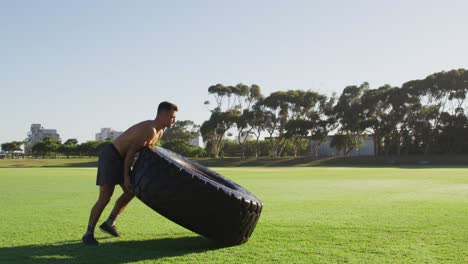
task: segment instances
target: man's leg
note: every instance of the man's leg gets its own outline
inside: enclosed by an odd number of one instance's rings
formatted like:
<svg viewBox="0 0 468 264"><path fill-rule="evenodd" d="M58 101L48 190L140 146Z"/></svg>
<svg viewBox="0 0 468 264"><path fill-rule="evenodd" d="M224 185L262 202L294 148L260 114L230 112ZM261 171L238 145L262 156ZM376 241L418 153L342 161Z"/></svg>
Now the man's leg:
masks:
<svg viewBox="0 0 468 264"><path fill-rule="evenodd" d="M104 209L109 202L112 195L114 191L115 186L105 185L101 185L100 188L99 195L98 199L95 204L91 210L88 225L87 231L83 237L83 242L87 244L98 244L94 237L94 230L97 223Z"/></svg>
<svg viewBox="0 0 468 264"><path fill-rule="evenodd" d="M133 199L134 195L130 193L125 191L125 189L123 185L121 185L123 192L123 193L116 201L113 209L107 220L100 226L100 229L105 232L113 236L118 237L120 236L117 231L115 227L115 223L117 218L122 212L126 207L131 200Z"/></svg>

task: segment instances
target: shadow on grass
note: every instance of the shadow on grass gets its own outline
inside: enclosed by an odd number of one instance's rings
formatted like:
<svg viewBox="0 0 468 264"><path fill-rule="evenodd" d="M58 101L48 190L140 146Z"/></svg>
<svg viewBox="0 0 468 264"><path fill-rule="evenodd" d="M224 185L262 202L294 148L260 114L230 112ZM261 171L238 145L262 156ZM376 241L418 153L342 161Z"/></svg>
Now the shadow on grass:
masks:
<svg viewBox="0 0 468 264"><path fill-rule="evenodd" d="M0 248L0 263L62 263L66 264L71 263L127 263L137 261L152 260L156 260L167 257L175 257L195 253L200 253L224 247L204 237L199 236L197 237L190 237L170 238L136 241L103 242L98 246L86 246L79 241L65 242L62 244L38 245L32 245L4 248Z"/></svg>

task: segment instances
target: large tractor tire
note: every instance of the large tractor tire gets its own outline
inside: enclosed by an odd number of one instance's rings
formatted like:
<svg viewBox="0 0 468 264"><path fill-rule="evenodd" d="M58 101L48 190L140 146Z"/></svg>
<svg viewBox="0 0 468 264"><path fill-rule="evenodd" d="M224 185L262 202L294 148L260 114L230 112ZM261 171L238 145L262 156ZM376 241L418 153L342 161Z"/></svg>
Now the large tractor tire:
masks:
<svg viewBox="0 0 468 264"><path fill-rule="evenodd" d="M144 203L157 212L176 223L194 232L229 246L241 244L247 241L251 235L259 219L263 206L259 199L242 187L217 173L197 163L164 148L159 147L156 149L144 148L134 165L132 171L132 184L134 194Z"/></svg>

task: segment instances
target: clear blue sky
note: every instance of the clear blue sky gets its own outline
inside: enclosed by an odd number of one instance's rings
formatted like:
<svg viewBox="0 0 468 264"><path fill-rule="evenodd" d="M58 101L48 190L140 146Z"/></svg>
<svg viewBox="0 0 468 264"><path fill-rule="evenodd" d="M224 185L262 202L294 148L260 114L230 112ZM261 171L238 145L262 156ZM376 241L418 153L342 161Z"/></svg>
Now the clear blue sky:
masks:
<svg viewBox="0 0 468 264"><path fill-rule="evenodd" d="M81 142L94 139L94 135L102 126L123 130L134 123L154 117L158 103L164 100L173 101L181 107L177 119L190 119L200 124L210 116L203 102L211 99L207 92L209 86L218 83L234 85L240 82L260 85L265 95L277 90L298 89L311 89L324 93L341 92L345 86L369 81L373 89L384 84L400 85L407 80L423 78L433 72L468 67L468 38L467 1L396 0L392 1L252 1L14 1L0 1L0 142L24 139L31 123L41 123L44 127L57 129L63 139L76 138Z"/></svg>

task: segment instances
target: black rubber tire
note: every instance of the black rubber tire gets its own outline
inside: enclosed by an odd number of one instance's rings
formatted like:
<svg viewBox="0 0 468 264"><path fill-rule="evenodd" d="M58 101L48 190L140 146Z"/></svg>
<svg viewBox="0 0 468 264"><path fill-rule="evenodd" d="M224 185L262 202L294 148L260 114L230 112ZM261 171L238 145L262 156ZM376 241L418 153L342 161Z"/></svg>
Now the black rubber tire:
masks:
<svg viewBox="0 0 468 264"><path fill-rule="evenodd" d="M263 206L259 199L242 187L217 173L199 164L169 150L159 147L155 150L146 147L140 154L132 169L132 182L134 194L144 203L157 212L176 223L196 233L227 245L237 245L246 242L251 235L259 219Z"/></svg>

